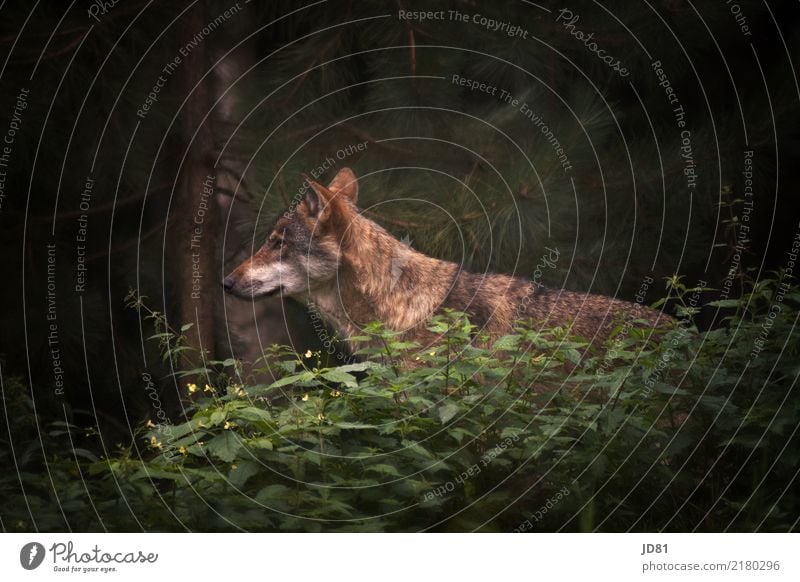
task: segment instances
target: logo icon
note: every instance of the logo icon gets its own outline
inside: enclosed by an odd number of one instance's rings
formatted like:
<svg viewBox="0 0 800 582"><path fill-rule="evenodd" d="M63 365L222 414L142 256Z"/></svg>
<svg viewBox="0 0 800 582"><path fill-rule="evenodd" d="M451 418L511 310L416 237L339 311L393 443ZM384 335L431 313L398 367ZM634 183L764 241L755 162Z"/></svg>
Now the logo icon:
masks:
<svg viewBox="0 0 800 582"><path fill-rule="evenodd" d="M27 570L32 570L41 565L45 557L45 549L43 545L37 542L30 542L23 546L20 552L20 562L23 568Z"/></svg>

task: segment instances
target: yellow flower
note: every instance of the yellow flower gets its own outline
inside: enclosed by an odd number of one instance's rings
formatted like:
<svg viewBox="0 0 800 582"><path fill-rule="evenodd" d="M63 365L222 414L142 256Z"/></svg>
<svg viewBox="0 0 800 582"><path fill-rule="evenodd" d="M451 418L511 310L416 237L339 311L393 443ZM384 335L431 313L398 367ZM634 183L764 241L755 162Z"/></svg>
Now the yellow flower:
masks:
<svg viewBox="0 0 800 582"><path fill-rule="evenodd" d="M198 389L197 385L193 383L188 383L187 386L188 391L190 394L195 393Z"/></svg>
<svg viewBox="0 0 800 582"><path fill-rule="evenodd" d="M204 390L204 392L214 392L214 388L207 384L206 383Z"/></svg>
<svg viewBox="0 0 800 582"><path fill-rule="evenodd" d="M331 392L331 396L335 397L333 398L339 397L343 394L339 391L337 390L332 390Z"/></svg>
<svg viewBox="0 0 800 582"><path fill-rule="evenodd" d="M150 446L153 448L161 449L163 448L162 443L157 440L155 436L150 437Z"/></svg>
<svg viewBox="0 0 800 582"><path fill-rule="evenodd" d="M229 422L230 421L225 421L223 429L227 430L235 426L234 424Z"/></svg>
<svg viewBox="0 0 800 582"><path fill-rule="evenodd" d="M434 351L432 351L430 352L429 353L430 356L435 356L436 354L436 352Z"/></svg>
<svg viewBox="0 0 800 582"><path fill-rule="evenodd" d="M307 393L303 395L302 400L303 401L308 401L309 399L309 394Z"/></svg>
<svg viewBox="0 0 800 582"><path fill-rule="evenodd" d="M230 384L227 388L227 392L238 397L243 397L247 395L246 391L243 388L243 384ZM212 387L212 391L214 390Z"/></svg>
<svg viewBox="0 0 800 582"><path fill-rule="evenodd" d="M311 358L313 355L312 351L310 350L309 350L304 354L305 358Z"/></svg>
<svg viewBox="0 0 800 582"><path fill-rule="evenodd" d="M185 455L187 454L187 450L184 446L180 446L178 450L178 451L181 455Z"/></svg>
<svg viewBox="0 0 800 582"><path fill-rule="evenodd" d="M317 417L319 421L323 421L325 420L325 416L321 413L320 412L317 416Z"/></svg>

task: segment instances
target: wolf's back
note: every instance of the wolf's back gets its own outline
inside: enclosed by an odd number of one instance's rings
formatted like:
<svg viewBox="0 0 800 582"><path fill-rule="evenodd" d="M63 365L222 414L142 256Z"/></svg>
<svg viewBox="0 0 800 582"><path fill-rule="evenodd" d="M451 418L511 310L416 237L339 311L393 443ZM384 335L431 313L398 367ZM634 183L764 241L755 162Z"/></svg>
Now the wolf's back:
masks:
<svg viewBox="0 0 800 582"><path fill-rule="evenodd" d="M508 333L518 321L531 321L534 326L544 328L571 328L572 333L592 341L604 340L620 322L644 320L648 327L660 327L672 320L669 316L637 304L605 296L571 291L564 289L551 289L527 280L494 273L474 274L462 271L456 277L443 306L467 313L474 324L490 333Z"/></svg>

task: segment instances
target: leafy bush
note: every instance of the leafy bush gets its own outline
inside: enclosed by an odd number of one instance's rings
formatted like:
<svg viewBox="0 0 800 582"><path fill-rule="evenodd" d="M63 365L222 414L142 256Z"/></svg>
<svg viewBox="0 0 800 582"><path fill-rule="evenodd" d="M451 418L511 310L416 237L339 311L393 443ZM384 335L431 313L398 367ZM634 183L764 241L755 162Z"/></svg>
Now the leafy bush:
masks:
<svg viewBox="0 0 800 582"><path fill-rule="evenodd" d="M431 320L430 328L443 336L435 347L422 351L375 324L366 329L358 362L330 368L319 353L295 354L277 346L270 355L282 374L273 384L240 384L241 366L231 359L187 372L188 420L179 424L141 425L133 443L103 457L76 447L44 459L52 484L31 468L20 467L24 500L14 475L0 479L0 494L11 501L2 511L6 529L107 529L111 530L456 531L790 530L800 509L791 487L798 464L800 413L791 398L798 372L798 342L793 332L799 313L800 291L767 279L740 300L711 303L710 307L730 313L722 327L701 333L686 324L658 333L621 323L605 348L580 357L588 344L559 330L538 330L523 326L492 344L459 313L448 312ZM685 315L696 314L699 290L672 283ZM76 427L62 424L51 431L50 438L75 442ZM157 337L167 352L182 343L160 327Z"/></svg>

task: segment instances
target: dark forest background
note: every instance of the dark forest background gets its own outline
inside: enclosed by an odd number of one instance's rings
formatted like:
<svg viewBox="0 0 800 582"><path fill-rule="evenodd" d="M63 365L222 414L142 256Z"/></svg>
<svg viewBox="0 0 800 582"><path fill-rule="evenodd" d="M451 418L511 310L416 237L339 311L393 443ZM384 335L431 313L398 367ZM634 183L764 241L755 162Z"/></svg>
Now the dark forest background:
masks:
<svg viewBox="0 0 800 582"><path fill-rule="evenodd" d="M688 287L704 287L703 302L738 297L771 271L785 268L800 218L796 203L800 121L798 78L800 5L796 2L738 1L738 13L726 2L634 2L611 8L595 2L555 3L393 0L132 2L5 2L0 10L0 139L6 138L0 228L4 281L0 289L0 366L5 416L0 436L4 465L50 452L41 443L41 428L53 422L92 427L110 442L129 442L135 425L158 420L152 390L170 419L181 420L184 389L174 373L182 364L163 360L149 320L125 301L132 289L176 331L184 325L188 346L205 349L209 359L253 362L269 344L290 344L299 352L321 348L304 307L278 298L249 302L223 295L220 279L261 244L272 218L292 201L306 173L328 180L344 165L360 176L360 205L368 216L424 253L461 263L469 270L505 272L532 278L546 247L559 249L560 261L540 274L545 285L633 299L646 277L655 279L647 304L667 294L664 279L678 274ZM627 69L626 77L605 64L574 32L583 31ZM692 321L700 330L715 330L729 312L705 308ZM475 14L527 31L514 37L471 20ZM444 20L399 19L398 11L446 11ZM542 119L551 135L499 95L503 90ZM453 82L453 75L499 88L494 96ZM567 28L562 8L580 17ZM553 139L562 147L569 169L556 154ZM449 10L468 15L468 22L449 18ZM664 77L678 101L670 104ZM191 239L199 218L203 235Z"/></svg>

